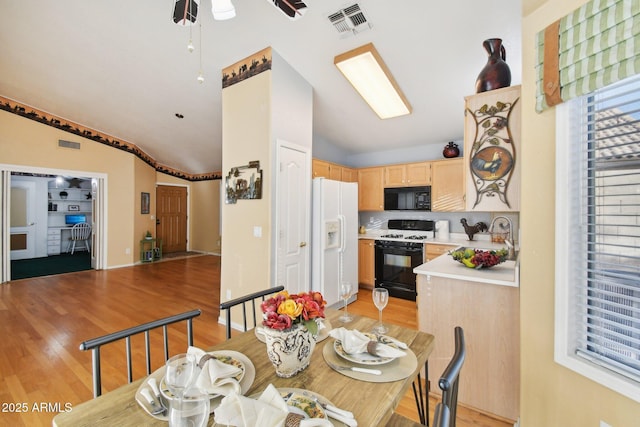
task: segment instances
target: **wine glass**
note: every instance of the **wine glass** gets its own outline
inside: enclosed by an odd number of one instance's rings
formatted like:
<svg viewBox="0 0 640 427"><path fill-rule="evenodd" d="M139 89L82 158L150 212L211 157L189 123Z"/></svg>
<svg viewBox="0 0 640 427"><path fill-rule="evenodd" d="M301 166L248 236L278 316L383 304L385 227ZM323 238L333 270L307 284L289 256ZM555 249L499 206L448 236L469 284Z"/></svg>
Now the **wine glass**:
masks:
<svg viewBox="0 0 640 427"><path fill-rule="evenodd" d="M348 312L347 305L349 297L351 296L353 291L352 284L349 282L342 282L340 286L340 296L344 302L344 313L340 316L339 320L344 323L352 322L353 318Z"/></svg>
<svg viewBox="0 0 640 427"><path fill-rule="evenodd" d="M388 302L389 295L387 289L383 288L374 288L372 295L373 300L374 304L378 309L379 313L379 324L373 328L373 332L377 334L384 334L389 330L382 324L382 311L386 306Z"/></svg>
<svg viewBox="0 0 640 427"><path fill-rule="evenodd" d="M185 391L191 385L196 366L195 356L190 354L182 353L174 356L167 360L166 364L165 379L165 384L176 399L175 406L172 401L170 411L176 410L178 414L182 412L182 402Z"/></svg>

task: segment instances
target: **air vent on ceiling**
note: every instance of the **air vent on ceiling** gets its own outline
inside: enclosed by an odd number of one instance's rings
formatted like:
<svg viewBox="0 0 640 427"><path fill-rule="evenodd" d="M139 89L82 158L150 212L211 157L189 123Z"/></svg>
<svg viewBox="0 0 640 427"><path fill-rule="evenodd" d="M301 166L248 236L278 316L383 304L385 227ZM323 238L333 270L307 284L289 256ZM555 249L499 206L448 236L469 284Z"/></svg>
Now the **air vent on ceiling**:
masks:
<svg viewBox="0 0 640 427"><path fill-rule="evenodd" d="M329 15L328 18L331 23L336 29L340 33L341 37L345 37L350 36L371 28L371 25L368 21L358 3L356 3Z"/></svg>
<svg viewBox="0 0 640 427"><path fill-rule="evenodd" d="M58 144L60 148L61 147L75 149L80 149L80 143L78 142L74 142L62 140L59 140Z"/></svg>

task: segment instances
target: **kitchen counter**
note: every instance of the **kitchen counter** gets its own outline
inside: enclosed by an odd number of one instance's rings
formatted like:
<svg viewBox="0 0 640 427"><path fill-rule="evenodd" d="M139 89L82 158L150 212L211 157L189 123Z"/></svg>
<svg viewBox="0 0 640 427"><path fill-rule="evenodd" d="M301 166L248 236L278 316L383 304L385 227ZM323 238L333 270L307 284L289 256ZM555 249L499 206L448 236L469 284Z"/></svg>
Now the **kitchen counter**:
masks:
<svg viewBox="0 0 640 427"><path fill-rule="evenodd" d="M504 286L519 287L519 261L506 261L503 263L487 269L475 269L469 268L456 261L449 254L444 254L432 260L417 267L412 271L419 275L432 276L439 277ZM480 247L487 249L493 249L488 245L480 245ZM494 249L496 244L491 244Z"/></svg>

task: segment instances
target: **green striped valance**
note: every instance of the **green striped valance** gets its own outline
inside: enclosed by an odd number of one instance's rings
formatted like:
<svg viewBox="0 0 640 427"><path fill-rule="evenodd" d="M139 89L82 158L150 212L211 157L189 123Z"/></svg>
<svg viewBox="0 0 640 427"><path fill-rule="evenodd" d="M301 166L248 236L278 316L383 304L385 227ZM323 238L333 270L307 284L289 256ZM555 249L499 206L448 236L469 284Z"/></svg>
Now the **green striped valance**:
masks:
<svg viewBox="0 0 640 427"><path fill-rule="evenodd" d="M591 0L553 25L557 25L558 40L547 40L545 53L545 30L539 32L536 38L537 48L536 75L536 110L540 112L560 102L580 96L640 72L640 0ZM560 97L554 100L545 96L545 86L550 93L555 85L559 85ZM558 66L548 61L545 67L545 56L554 55L557 43ZM556 37L553 32L547 32L547 37Z"/></svg>

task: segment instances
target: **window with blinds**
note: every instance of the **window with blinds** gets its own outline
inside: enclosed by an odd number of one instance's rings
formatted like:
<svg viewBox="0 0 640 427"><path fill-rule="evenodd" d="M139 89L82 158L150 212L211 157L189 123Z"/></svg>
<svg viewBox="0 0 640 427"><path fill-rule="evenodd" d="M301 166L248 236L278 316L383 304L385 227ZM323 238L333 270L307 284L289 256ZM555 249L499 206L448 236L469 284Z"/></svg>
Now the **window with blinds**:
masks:
<svg viewBox="0 0 640 427"><path fill-rule="evenodd" d="M636 76L598 90L580 99L580 106L574 110L576 122L580 123L578 137L579 167L575 168L579 203L574 209L581 226L576 229L579 250L572 254L572 283L574 295L575 347L576 354L618 374L640 382L640 77Z"/></svg>

